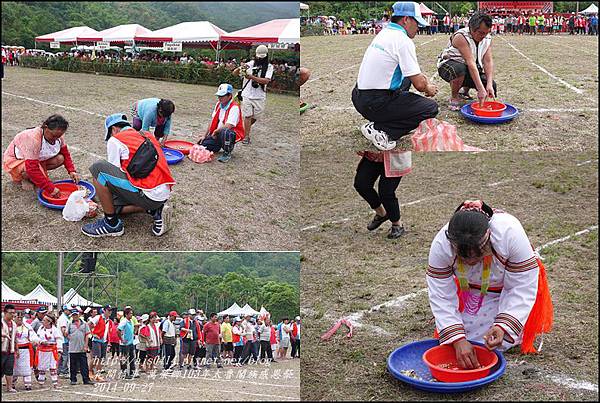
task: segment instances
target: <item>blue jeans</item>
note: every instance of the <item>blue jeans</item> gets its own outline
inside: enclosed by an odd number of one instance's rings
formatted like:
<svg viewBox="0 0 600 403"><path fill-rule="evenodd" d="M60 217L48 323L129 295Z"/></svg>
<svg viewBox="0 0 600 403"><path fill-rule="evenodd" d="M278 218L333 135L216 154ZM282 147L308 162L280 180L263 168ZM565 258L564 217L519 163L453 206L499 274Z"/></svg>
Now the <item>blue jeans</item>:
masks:
<svg viewBox="0 0 600 403"><path fill-rule="evenodd" d="M221 148L226 152L231 153L234 147L235 143L236 135L234 131L230 129L222 129L217 136L207 136L201 143L206 149L215 153L221 150Z"/></svg>
<svg viewBox="0 0 600 403"><path fill-rule="evenodd" d="M58 370L59 374L66 374L68 373L69 363L69 343L67 342L68 343L63 343L63 350L60 356L59 361L59 365Z"/></svg>

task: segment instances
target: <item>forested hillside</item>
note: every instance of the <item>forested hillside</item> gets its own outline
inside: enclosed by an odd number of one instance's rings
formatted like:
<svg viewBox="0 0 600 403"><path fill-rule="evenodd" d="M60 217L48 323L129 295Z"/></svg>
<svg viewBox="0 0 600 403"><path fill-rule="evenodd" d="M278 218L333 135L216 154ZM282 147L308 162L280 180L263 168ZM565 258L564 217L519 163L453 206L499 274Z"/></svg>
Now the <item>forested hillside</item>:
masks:
<svg viewBox="0 0 600 403"><path fill-rule="evenodd" d="M21 45L31 49L34 45L34 37L76 26L86 25L98 31L122 24L138 23L151 30L155 30L186 21L209 21L229 32L278 18L297 18L299 14L298 3L292 2L2 2L2 45Z"/></svg>
<svg viewBox="0 0 600 403"><path fill-rule="evenodd" d="M100 274L119 274L118 281L114 281L107 289L108 293L94 296L95 302L125 305L130 305L139 312L154 310L163 313L173 309L179 311L193 307L213 311L223 310L234 302L242 305L248 303L257 310L262 304L276 317L297 315L299 310L299 285L300 259L298 253L176 253L99 253L96 270ZM2 256L2 279L12 289L22 294L29 293L39 282L49 293L55 293L58 259L58 253L4 252ZM82 277L65 276L64 292L78 284ZM77 253L66 253L65 267L76 258ZM92 298L91 289L85 288L79 293L86 298ZM96 289L97 294L107 280L97 280ZM76 272L80 269L78 264L68 272Z"/></svg>

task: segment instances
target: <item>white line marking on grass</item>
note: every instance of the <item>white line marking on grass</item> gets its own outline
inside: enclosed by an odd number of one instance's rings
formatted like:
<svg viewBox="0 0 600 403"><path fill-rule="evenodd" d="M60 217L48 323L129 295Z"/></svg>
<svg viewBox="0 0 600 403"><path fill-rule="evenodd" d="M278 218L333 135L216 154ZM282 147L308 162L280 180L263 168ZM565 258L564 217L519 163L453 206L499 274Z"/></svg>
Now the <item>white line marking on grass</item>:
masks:
<svg viewBox="0 0 600 403"><path fill-rule="evenodd" d="M305 231L313 229L327 225L343 223L355 218L361 217L365 215L372 214L372 210L368 210L370 211L364 213L355 215L348 217L336 220L323 222L308 226L300 229L300 231ZM401 204L400 203L400 207L404 207L416 204L443 196L445 196L448 194L441 194L429 197Z"/></svg>
<svg viewBox="0 0 600 403"><path fill-rule="evenodd" d="M587 381L582 381L571 378L567 376L561 375L547 375L546 377L552 381L558 384L566 387L570 389L580 389L587 390L595 392L598 392L598 385Z"/></svg>
<svg viewBox="0 0 600 403"><path fill-rule="evenodd" d="M506 180L505 180L497 182L487 184L488 187L493 187L501 185L507 183L513 182L515 180L513 179L508 179Z"/></svg>
<svg viewBox="0 0 600 403"><path fill-rule="evenodd" d="M577 232L573 234L551 241L536 248L535 251L539 255L541 250L542 250L546 248L555 244L563 242L577 236L579 236L598 229L598 225L594 225L582 230Z"/></svg>
<svg viewBox="0 0 600 403"><path fill-rule="evenodd" d="M547 39L546 38L538 37L538 39L540 39L548 43L560 46L567 49L574 50L574 48L573 47ZM593 52L588 51L582 48L583 47L578 47L576 50L598 58L598 54Z"/></svg>
<svg viewBox="0 0 600 403"><path fill-rule="evenodd" d="M71 145L69 143L68 148L84 153L85 153L99 159L106 159L106 158L95 153L87 151L77 146Z"/></svg>
<svg viewBox="0 0 600 403"><path fill-rule="evenodd" d="M368 313L377 312L382 308L402 308L406 302L424 293L427 293L428 289L426 287L415 292L405 295L400 296L394 299L372 307L368 309L355 312L345 316L345 319L349 320L354 327L359 327L364 326L368 327L382 335L390 336L391 334L383 328L374 325L361 323L363 316Z"/></svg>
<svg viewBox="0 0 600 403"><path fill-rule="evenodd" d="M62 108L75 111L87 113L88 114L97 116L105 118L107 116L94 112L88 111L83 109L71 107L53 103L48 102L24 96L14 94L3 91L2 90L2 94L24 99L34 102L40 103L43 104Z"/></svg>
<svg viewBox="0 0 600 403"><path fill-rule="evenodd" d="M537 64L513 45L504 38L500 37L506 43L514 50L527 60L533 65L553 79L558 82L570 89L578 94L582 94L585 92L578 88L577 88L558 77L551 73L543 67Z"/></svg>
<svg viewBox="0 0 600 403"><path fill-rule="evenodd" d="M69 393L78 395L96 397L112 399L117 399L133 401L138 401L139 399L134 398L122 397L114 395L103 395L99 394L91 393L80 392L63 390L59 389L55 389L55 391L65 393Z"/></svg>
<svg viewBox="0 0 600 403"><path fill-rule="evenodd" d="M598 107L594 108L590 107L588 108L542 108L522 109L523 111L536 113L557 112L566 112L570 113L587 112L598 112Z"/></svg>
<svg viewBox="0 0 600 403"><path fill-rule="evenodd" d="M580 163L577 163L576 166L580 166L588 164L595 162L598 162L598 160L586 160L588 161L584 161Z"/></svg>

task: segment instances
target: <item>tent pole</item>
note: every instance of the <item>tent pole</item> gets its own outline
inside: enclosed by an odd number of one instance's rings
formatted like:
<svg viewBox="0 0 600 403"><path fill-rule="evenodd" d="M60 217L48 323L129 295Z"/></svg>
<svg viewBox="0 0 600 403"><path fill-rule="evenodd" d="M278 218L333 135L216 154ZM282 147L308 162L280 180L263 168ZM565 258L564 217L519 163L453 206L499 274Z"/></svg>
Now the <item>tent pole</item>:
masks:
<svg viewBox="0 0 600 403"><path fill-rule="evenodd" d="M57 299L58 309L61 310L63 297L63 276L64 256L64 252L59 252L58 255L58 259L57 282Z"/></svg>

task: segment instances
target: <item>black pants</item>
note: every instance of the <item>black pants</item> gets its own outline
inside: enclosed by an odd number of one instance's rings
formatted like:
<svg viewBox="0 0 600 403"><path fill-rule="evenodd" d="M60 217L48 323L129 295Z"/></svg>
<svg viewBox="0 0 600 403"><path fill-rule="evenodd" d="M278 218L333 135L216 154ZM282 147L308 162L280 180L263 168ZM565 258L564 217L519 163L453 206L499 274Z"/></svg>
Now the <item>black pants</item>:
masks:
<svg viewBox="0 0 600 403"><path fill-rule="evenodd" d="M244 347L242 346L234 346L234 353L233 357L236 363L237 362L238 362L240 358Z"/></svg>
<svg viewBox="0 0 600 403"><path fill-rule="evenodd" d="M120 345L120 351L122 359L120 366L122 371L126 371L129 365L129 375L132 376L135 371L135 347L132 343L131 345Z"/></svg>
<svg viewBox="0 0 600 403"><path fill-rule="evenodd" d="M464 76L462 87L469 88L477 88L466 64L453 60L448 60L438 68L438 74L444 81L449 82L461 76ZM487 77L481 68L478 66L478 70L480 78L484 87L487 87ZM497 86L495 80L492 83L495 95L497 96Z"/></svg>
<svg viewBox="0 0 600 403"><path fill-rule="evenodd" d="M230 129L222 129L216 137L210 136L206 137L200 144L208 150L216 153L222 149L226 152L231 153L235 145L235 141L236 135L234 131Z"/></svg>
<svg viewBox="0 0 600 403"><path fill-rule="evenodd" d="M87 355L85 352L79 352L77 353L69 353L70 367L70 378L71 382L77 382L77 375L79 371L82 376L84 383L90 383Z"/></svg>
<svg viewBox="0 0 600 403"><path fill-rule="evenodd" d="M261 340L260 343L260 359L262 360L266 357L270 359L271 360L273 360L273 358L271 346L270 341L265 341Z"/></svg>
<svg viewBox="0 0 600 403"><path fill-rule="evenodd" d="M246 364L251 354L253 354L252 349L253 351L253 342L249 341L244 345L242 352L239 363Z"/></svg>
<svg viewBox="0 0 600 403"><path fill-rule="evenodd" d="M400 208L395 192L399 184L402 177L393 177L389 178L385 177L385 168L383 162L373 162L363 157L358 165L354 182L354 187L363 199L367 201L373 210L383 204L390 221L394 222L400 220ZM378 192L374 189L375 182L379 177Z"/></svg>
<svg viewBox="0 0 600 403"><path fill-rule="evenodd" d="M119 353L119 343L111 343L111 359L114 359L115 355L118 357Z"/></svg>
<svg viewBox="0 0 600 403"><path fill-rule="evenodd" d="M438 112L438 105L434 100L405 90L387 91L389 90L360 90L355 86L352 92L352 102L357 111L367 120L374 122L374 129L386 132L390 140L396 140L418 127L421 122L427 119L437 116Z"/></svg>
<svg viewBox="0 0 600 403"><path fill-rule="evenodd" d="M293 339L293 341L291 341L291 345L292 347L291 356L292 358L297 357L299 358L300 356L300 339Z"/></svg>
<svg viewBox="0 0 600 403"><path fill-rule="evenodd" d="M164 347L165 353L164 365L164 369L169 369L171 366L175 357L175 346L171 344L165 344Z"/></svg>

